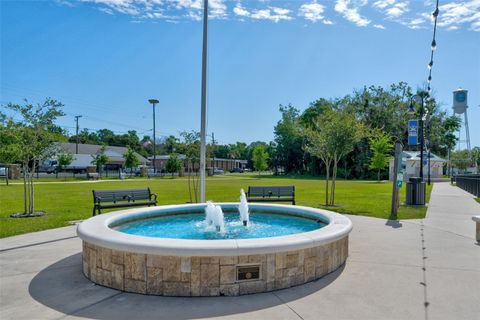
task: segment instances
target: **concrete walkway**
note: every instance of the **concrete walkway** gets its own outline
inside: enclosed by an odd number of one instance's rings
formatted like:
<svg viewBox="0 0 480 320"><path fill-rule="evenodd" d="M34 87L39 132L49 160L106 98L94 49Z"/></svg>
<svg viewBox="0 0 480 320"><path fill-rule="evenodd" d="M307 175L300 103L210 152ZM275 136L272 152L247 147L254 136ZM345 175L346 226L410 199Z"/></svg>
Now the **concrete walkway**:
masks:
<svg viewBox="0 0 480 320"><path fill-rule="evenodd" d="M0 319L197 319L217 318L230 319L468 319L480 319L480 246L474 242L474 223L471 219L472 214L480 214L480 205L468 194L446 183L436 183L434 187L426 219L395 222L372 218L351 216L354 226L350 239L350 257L343 268L317 281L297 287L270 293L236 297L200 298L182 298L147 296L125 293L92 284L81 274L81 242L75 235L75 227L69 227L12 237L0 240Z"/></svg>

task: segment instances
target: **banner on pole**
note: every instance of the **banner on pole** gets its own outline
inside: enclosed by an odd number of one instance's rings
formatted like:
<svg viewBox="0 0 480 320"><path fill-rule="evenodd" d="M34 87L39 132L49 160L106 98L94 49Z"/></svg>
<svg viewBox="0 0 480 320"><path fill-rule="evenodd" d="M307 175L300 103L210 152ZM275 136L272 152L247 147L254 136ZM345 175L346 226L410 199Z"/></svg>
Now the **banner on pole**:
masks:
<svg viewBox="0 0 480 320"><path fill-rule="evenodd" d="M408 144L411 145L417 145L418 143L418 120L409 120L408 123Z"/></svg>

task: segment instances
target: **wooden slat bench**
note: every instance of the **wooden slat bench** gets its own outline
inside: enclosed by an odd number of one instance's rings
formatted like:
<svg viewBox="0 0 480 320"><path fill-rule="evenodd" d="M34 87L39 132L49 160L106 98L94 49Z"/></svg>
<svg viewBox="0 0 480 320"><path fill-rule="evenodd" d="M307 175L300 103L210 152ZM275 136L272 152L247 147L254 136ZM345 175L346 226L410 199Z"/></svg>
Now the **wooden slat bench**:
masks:
<svg viewBox="0 0 480 320"><path fill-rule="evenodd" d="M101 214L101 209L114 208L128 207L139 206L146 206L157 205L157 195L151 193L150 188L146 188L142 189L132 189L110 190L92 190L93 194L94 203L93 212L94 217L96 213Z"/></svg>
<svg viewBox="0 0 480 320"><path fill-rule="evenodd" d="M290 202L295 205L295 186L248 186L247 200L250 202Z"/></svg>

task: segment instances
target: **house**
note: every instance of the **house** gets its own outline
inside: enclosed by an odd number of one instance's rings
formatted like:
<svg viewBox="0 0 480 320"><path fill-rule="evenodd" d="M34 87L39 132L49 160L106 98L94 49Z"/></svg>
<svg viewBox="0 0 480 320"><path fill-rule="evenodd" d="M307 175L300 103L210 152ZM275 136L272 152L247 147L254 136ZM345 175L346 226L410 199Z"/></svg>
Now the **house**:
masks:
<svg viewBox="0 0 480 320"><path fill-rule="evenodd" d="M211 167L221 169L225 171L229 171L235 168L245 169L247 165L248 161L247 160L237 159L210 158L209 158L207 161L206 166L207 168ZM158 171L164 170L166 166L166 162L170 159L170 155L156 155L155 160L155 166ZM186 156L182 154L179 154L178 157L181 161L182 160L184 172L188 172ZM149 155L148 159L153 165L153 161L154 157ZM198 163L195 167L195 170L198 170Z"/></svg>
<svg viewBox="0 0 480 320"><path fill-rule="evenodd" d="M408 181L410 177L420 177L420 151L402 151L402 166L404 174L404 181ZM432 153L430 153L430 177L433 179L442 178L443 174L444 165L448 162L444 159L443 159ZM428 173L428 152L424 152L424 158L423 171L424 177L426 180ZM389 162L389 180L393 181L394 174L393 170L394 162L393 157Z"/></svg>
<svg viewBox="0 0 480 320"><path fill-rule="evenodd" d="M87 166L92 164L93 156L98 154L103 146L102 145L86 144L78 144L78 155L76 152L76 143L59 143L59 147L67 152L73 154L77 162L81 162ZM113 146L106 146L105 154L109 157L109 161L106 165L107 169L111 169L118 170L118 168L123 168L125 163L124 155L128 149L127 147ZM141 165L148 165L149 161L141 155L136 154L139 160Z"/></svg>

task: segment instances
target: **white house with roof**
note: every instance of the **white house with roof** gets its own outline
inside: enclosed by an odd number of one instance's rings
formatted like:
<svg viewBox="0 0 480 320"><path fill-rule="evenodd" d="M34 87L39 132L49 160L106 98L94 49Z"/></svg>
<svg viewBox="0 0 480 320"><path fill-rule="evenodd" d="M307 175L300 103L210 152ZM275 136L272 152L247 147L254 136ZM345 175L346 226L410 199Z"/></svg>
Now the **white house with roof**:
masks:
<svg viewBox="0 0 480 320"><path fill-rule="evenodd" d="M402 151L402 166L404 173L404 181L408 181L410 177L420 177L420 151ZM438 178L442 178L443 174L443 169L447 162L445 159L443 159L432 153L430 153L430 177L433 179ZM424 152L424 161L423 168L424 178L427 179L428 169L428 152ZM390 181L393 181L394 174L393 170L394 164L394 159L392 158L389 163L389 177Z"/></svg>

